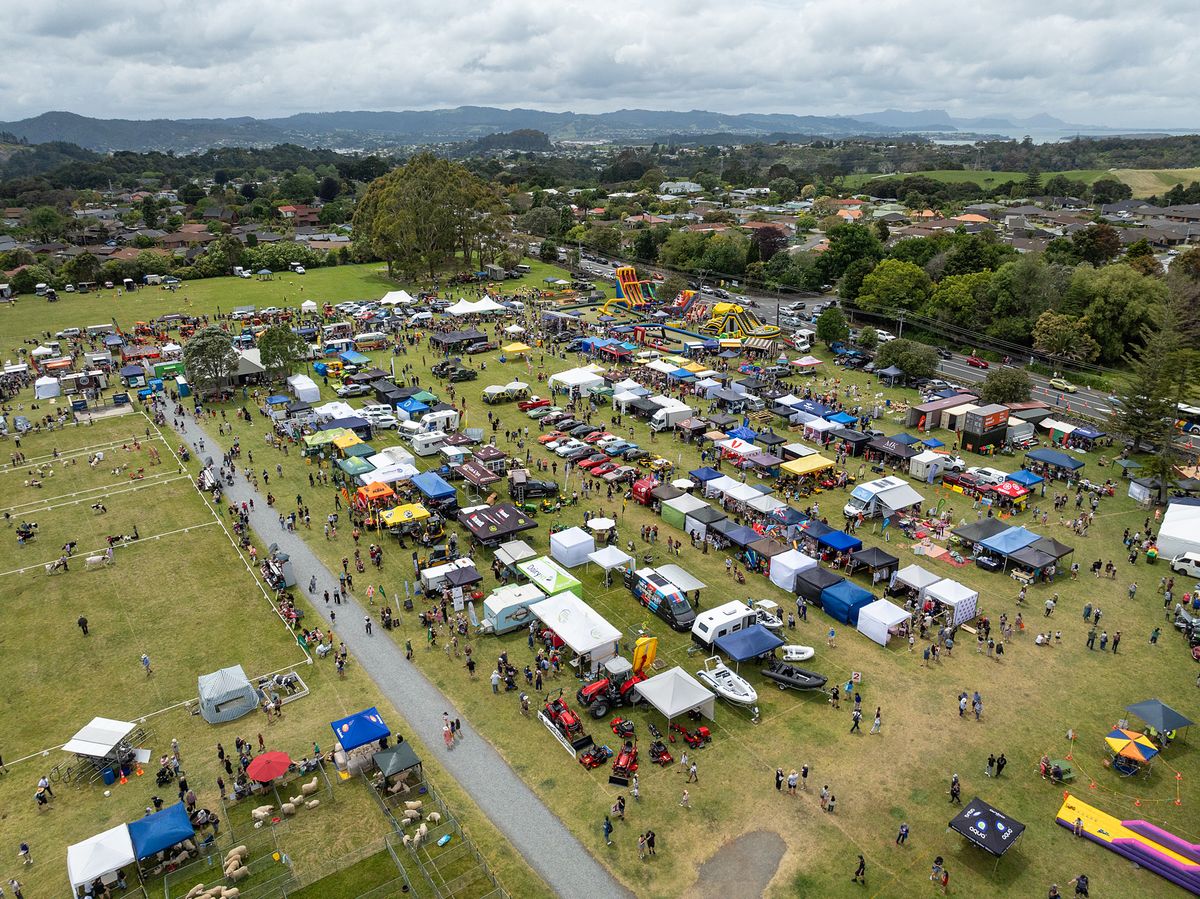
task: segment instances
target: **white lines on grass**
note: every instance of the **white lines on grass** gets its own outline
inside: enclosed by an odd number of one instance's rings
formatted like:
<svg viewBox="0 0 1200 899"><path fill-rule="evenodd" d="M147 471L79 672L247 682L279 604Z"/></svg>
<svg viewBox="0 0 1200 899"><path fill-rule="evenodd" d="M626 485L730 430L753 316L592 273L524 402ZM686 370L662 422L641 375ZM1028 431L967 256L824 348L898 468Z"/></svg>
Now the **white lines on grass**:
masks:
<svg viewBox="0 0 1200 899"><path fill-rule="evenodd" d="M57 455L49 454L29 458L15 466L11 462L0 464L0 474L6 474L18 472L43 465L91 455L97 452L108 452L121 449L129 446L131 442L137 442L143 444L148 441L161 441L165 445L169 445L160 432L158 435L144 436L132 435L128 438L77 448Z"/></svg>
<svg viewBox="0 0 1200 899"><path fill-rule="evenodd" d="M211 526L219 522L209 521L152 535L140 536L138 540L128 543L120 543L114 544L114 549L130 548L180 534L186 534L192 531ZM16 574L22 574L28 571L44 570L45 566L53 563L57 558L0 573L0 577ZM77 550L70 560L81 564L88 556L101 555L107 551L108 546L89 550Z"/></svg>
<svg viewBox="0 0 1200 899"><path fill-rule="evenodd" d="M35 502L23 503L0 509L0 513L6 512L18 517L86 503L90 504L96 501L169 483L180 480L190 480L190 476L176 471L163 472L132 481L119 483L116 487L112 485L104 485L40 500L47 504L38 506Z"/></svg>

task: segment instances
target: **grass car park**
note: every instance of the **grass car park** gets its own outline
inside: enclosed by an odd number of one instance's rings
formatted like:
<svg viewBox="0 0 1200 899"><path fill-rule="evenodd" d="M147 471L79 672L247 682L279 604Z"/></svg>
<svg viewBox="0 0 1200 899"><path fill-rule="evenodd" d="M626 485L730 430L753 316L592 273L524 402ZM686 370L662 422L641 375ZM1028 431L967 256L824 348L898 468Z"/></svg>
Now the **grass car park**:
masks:
<svg viewBox="0 0 1200 899"><path fill-rule="evenodd" d="M719 701L706 748L691 751L700 782L688 785L677 765L685 743L668 744L677 764L660 768L649 761L649 724L666 725L656 711L619 709L634 721L642 757L638 801L616 822L615 847L606 847L599 827L616 797L629 791L609 783L610 765L585 770L533 716L522 716L516 694L530 692L535 709L560 687L569 706L582 683L567 673L535 695L522 678L520 690L493 695L488 676L502 649L521 669L532 660L524 630L470 640L479 668L473 680L462 660L428 644L417 613L402 609L408 553L383 537L387 563L371 580L381 579L397 610L398 627L378 633L401 646L412 641L415 665L446 693L472 732L490 741L570 830L637 896L681 896L697 884L697 868L752 878L770 895L858 895L847 860L864 851L871 863L872 889L891 896L925 889L932 856L943 855L956 889L995 896L1027 896L1042 881L1063 882L1088 869L1093 884L1146 896L1169 889L1150 872L1134 868L1054 823L1063 788L1042 780L1038 759L1074 757L1084 798L1120 818L1145 817L1181 834L1189 832L1200 761L1181 739L1135 789L1104 766L1103 737L1124 714L1124 706L1153 695L1187 712L1196 670L1178 632L1164 625L1156 587L1169 566L1128 565L1123 529L1140 530L1147 512L1127 496L1113 467L1100 467L1101 449L1070 455L1086 464L1082 473L1118 482L1117 496L1104 497L1087 538L1075 535L1052 509L1045 525L1017 512L1010 521L1074 546L1084 572L1053 585L1033 584L1024 607L1016 605L1019 585L1007 575L918 554L924 539L867 523L856 535L868 544L978 591L993 628L1001 613L1026 621L1026 634L1007 641L1003 661L975 651L974 639L965 630L950 657L929 666L894 637L885 648L811 607L786 642L811 645L817 650L805 666L861 693L868 724L877 705L884 721L880 735L850 734L849 701L833 709L825 692L769 689L753 662L739 671L758 691L757 723L742 708ZM52 505L46 498L101 487L109 512L89 518L89 504L37 512L40 535L26 547L5 541L5 571L57 556L57 547L72 536L89 549L136 520L143 539L117 549L112 569L51 575L29 572L4 576L18 593L10 634L52 624L60 650L52 663L6 652L5 671L24 701L7 712L4 758L12 773L0 785L14 813L1 826L5 833L37 833L45 856L96 831L98 821L130 820L140 814L153 781L99 790L58 790L53 811L39 817L27 794L37 763L12 761L67 738L86 717L147 715L188 698L212 643L254 647L263 662L248 673L284 667L299 652L188 479L160 484L148 466L144 482L108 474L81 461L31 489L11 471L0 483L13 514ZM709 609L728 599L775 599L785 612L795 611L795 594L750 572L741 585L725 570L730 553L682 545L679 557L664 548L667 537L683 540L651 507L624 499L624 486L609 500L605 478L576 505L537 515L538 528L521 535L540 555L548 551L550 526L582 526L585 512L617 523L618 548L633 542L637 568L678 563L704 584L700 607ZM457 398L467 400L464 426L490 429L500 450L523 459L526 453L558 470L530 471L537 480L555 480L564 498L582 491L582 473L565 474L562 459L536 441L540 425L511 402L483 405L484 387L521 380L534 392L547 390L538 377L582 364L536 349L526 360L499 363L494 351L478 379L454 383ZM658 637L661 670L679 666L692 675L705 667L687 632L677 633L644 607L618 577L605 586L604 572L592 563L570 569L582 581L583 600L621 633L622 654L643 633ZM340 682L326 659L301 669L312 695L289 705L267 735L278 744L304 751L331 719L368 705L387 705L360 669ZM333 510L332 488L315 493L308 468L263 444L264 421L250 395L213 407L226 412L235 438L269 469L276 497L318 496L311 504L317 521ZM1028 825L1018 846L997 863L946 830L949 778ZM150 319L157 304L139 295L71 297L49 307L25 301L3 312L6 334L34 334L93 320L108 309L120 322ZM429 778L469 825L474 842L511 895L542 895L547 890L448 775ZM212 313L248 303L298 306L300 296L287 282L231 279L185 284L185 311ZM156 751L174 735L191 752L209 805L214 803L216 761L212 745L223 737L181 708L152 717ZM702 467L696 447L627 416L614 427L610 407L595 409L592 423L661 456L676 470L666 481ZM331 849L316 821L299 818L286 822L277 837L296 862L352 853L384 837L381 829L354 836L354 827L335 828L345 839ZM305 295L325 299L378 297L392 287L370 266L347 266L304 275ZM129 420L38 434L21 441L30 458L123 441ZM857 390L857 404L880 392L893 406L871 422L889 436L904 430L903 409L919 402L916 392L880 386L868 373L831 368L843 391ZM340 821L375 821L373 801L358 781L334 785L336 800L326 809ZM953 511L953 523L977 521L970 497L906 477L928 506ZM1088 650L1081 611L1087 602L1104 608L1103 629L1123 632L1119 655ZM310 547L332 570L355 546L346 527L326 541L319 528L305 534ZM414 366L418 382L445 399L446 387L427 367L439 359L421 342L396 359ZM787 500L794 508L817 502L833 528L841 525L842 487ZM774 790L775 770L811 765L808 793L793 798ZM75 627L78 578L99 585L88 601L95 633L86 642ZM979 690L987 704L981 722L958 716L957 694ZM171 646L177 662L153 650L156 676L146 679L137 662L140 644ZM1014 471L1021 457L963 455L968 466ZM17 709L52 704L58 720L50 737L45 722L28 722ZM635 835L651 826L658 836L657 858L641 862ZM485 596L499 585L490 570L493 552L476 548ZM607 724L582 717L596 744L621 744ZM999 780L983 775L988 754L1004 752L1010 765ZM1094 558L1114 559L1116 579L1093 577L1087 569ZM824 374L792 380L791 389L825 392ZM834 815L822 812L816 793L828 783L838 802ZM205 585L245 578L235 597L211 593ZM1033 632L1062 631L1062 641L1036 647ZM419 754L435 772L442 747L422 746ZM581 441L570 445L585 459L608 448ZM875 476L853 457L844 468L864 481ZM1058 482L1027 503L1047 510ZM166 447L181 440L166 429L162 468L175 471ZM371 437L377 451L399 441L391 431ZM387 709L394 730L407 731L402 709ZM186 558L158 551L174 542L189 547ZM954 445L956 434L937 430L923 436ZM1046 620L1041 603L1058 592L1056 611ZM911 828L906 847L894 845L900 823ZM503 434L530 428L524 448ZM392 357L386 350L367 354L385 370ZM659 527L656 544L641 540L642 527ZM852 580L879 595L880 586L856 575ZM61 873L35 875L60 888ZM679 805L682 789L690 788L690 810ZM777 841L744 837L765 830ZM534 263L532 284L547 270ZM1149 644L1152 627L1167 632Z"/></svg>

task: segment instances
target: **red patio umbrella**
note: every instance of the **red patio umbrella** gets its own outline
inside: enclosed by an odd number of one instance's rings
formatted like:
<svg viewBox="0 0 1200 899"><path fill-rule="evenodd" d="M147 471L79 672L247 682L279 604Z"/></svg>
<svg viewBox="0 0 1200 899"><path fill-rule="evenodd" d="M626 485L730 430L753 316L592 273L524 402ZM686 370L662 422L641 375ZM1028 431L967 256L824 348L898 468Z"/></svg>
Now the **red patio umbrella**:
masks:
<svg viewBox="0 0 1200 899"><path fill-rule="evenodd" d="M266 783L286 773L293 760L283 751L269 751L261 754L252 760L247 767L247 775L256 782Z"/></svg>

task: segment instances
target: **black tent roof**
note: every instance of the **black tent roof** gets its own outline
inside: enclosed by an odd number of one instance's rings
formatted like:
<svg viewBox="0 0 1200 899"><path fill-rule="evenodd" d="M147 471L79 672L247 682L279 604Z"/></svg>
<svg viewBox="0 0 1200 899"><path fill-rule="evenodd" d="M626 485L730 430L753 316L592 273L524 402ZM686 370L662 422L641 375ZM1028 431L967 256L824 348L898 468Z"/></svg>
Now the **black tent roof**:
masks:
<svg viewBox="0 0 1200 899"><path fill-rule="evenodd" d="M795 592L813 602L820 602L821 595L824 589L842 582L845 578L819 565L804 570L798 573L795 580Z"/></svg>
<svg viewBox="0 0 1200 899"><path fill-rule="evenodd" d="M886 454L906 459L918 454L919 450L910 445L905 444L891 437L878 437L873 439L868 443L869 448L873 449Z"/></svg>
<svg viewBox="0 0 1200 899"><path fill-rule="evenodd" d="M1067 546L1051 537L1043 536L1028 547L1051 556L1056 560L1070 554L1074 551L1072 547Z"/></svg>
<svg viewBox="0 0 1200 899"><path fill-rule="evenodd" d="M653 499L661 502L676 498L684 494L686 492L667 483L663 483L653 488L650 494Z"/></svg>
<svg viewBox="0 0 1200 899"><path fill-rule="evenodd" d="M868 442L872 439L871 436L860 431L844 428L838 428L830 432L834 437L856 444Z"/></svg>
<svg viewBox="0 0 1200 899"><path fill-rule="evenodd" d="M687 513L686 518L691 518L698 522L708 525L718 522L727 518L726 514L717 508L711 506L707 506Z"/></svg>
<svg viewBox="0 0 1200 899"><path fill-rule="evenodd" d="M1125 710L1132 713L1154 729L1161 732L1167 732L1193 725L1192 721L1157 699L1151 699L1127 706Z"/></svg>
<svg viewBox="0 0 1200 899"><path fill-rule="evenodd" d="M769 448L787 443L787 438L781 436L772 432L759 433L753 442L766 448Z"/></svg>
<svg viewBox="0 0 1200 899"><path fill-rule="evenodd" d="M867 547L856 551L851 554L851 559L854 564L860 564L872 569L885 568L894 565L898 565L899 559L876 547Z"/></svg>
<svg viewBox="0 0 1200 899"><path fill-rule="evenodd" d="M1034 544L1009 554L1008 560L1035 570L1044 568L1056 562L1056 557L1036 549Z"/></svg>
<svg viewBox="0 0 1200 899"><path fill-rule="evenodd" d="M949 827L994 856L1000 857L1010 848L1025 829L1025 825L1009 817L988 803L976 797L969 802L949 823Z"/></svg>
<svg viewBox="0 0 1200 899"><path fill-rule="evenodd" d="M391 776L421 766L421 762L408 742L402 741L389 748L375 753L372 757L375 764L385 776Z"/></svg>
<svg viewBox="0 0 1200 899"><path fill-rule="evenodd" d="M984 518L972 523L953 529L952 533L965 541L979 543L1006 530L1011 526L995 518Z"/></svg>

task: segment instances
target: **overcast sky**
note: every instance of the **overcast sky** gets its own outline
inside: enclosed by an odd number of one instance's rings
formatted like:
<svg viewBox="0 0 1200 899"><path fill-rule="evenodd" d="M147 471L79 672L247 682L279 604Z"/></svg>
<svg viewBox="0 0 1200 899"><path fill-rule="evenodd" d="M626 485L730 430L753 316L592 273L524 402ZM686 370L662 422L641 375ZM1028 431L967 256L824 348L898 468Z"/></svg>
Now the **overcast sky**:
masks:
<svg viewBox="0 0 1200 899"><path fill-rule="evenodd" d="M417 109L468 104L598 112L624 107L830 114L941 107L956 115L1050 113L1072 122L1126 126L1200 126L1197 72L1188 50L1200 24L1200 4L1192 0L1143 0L1139 2L1012 0L973 3L954 0L473 0L466 2L387 0L179 0L133 3L113 0L5 2L5 52L0 74L0 118L13 120L56 109L100 117L272 116L342 109Z"/></svg>

